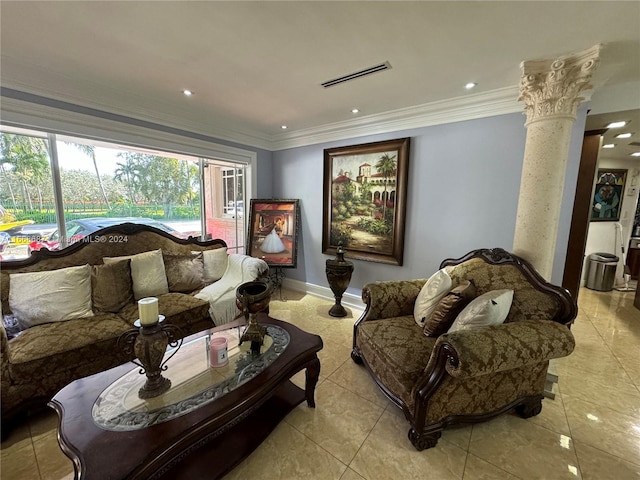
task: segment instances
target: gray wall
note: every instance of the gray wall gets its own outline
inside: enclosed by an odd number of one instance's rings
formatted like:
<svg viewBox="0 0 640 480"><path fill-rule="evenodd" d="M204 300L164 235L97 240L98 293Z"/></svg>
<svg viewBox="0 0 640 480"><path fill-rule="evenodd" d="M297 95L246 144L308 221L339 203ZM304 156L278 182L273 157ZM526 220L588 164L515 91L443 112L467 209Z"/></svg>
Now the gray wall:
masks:
<svg viewBox="0 0 640 480"><path fill-rule="evenodd" d="M448 124L273 152L273 195L277 198L299 198L301 202L302 224L298 256L298 268L286 271L287 278L327 287L324 262L331 257L322 254L323 150L328 148L411 136L404 258L402 267L354 260L355 268L348 292L358 296L363 285L370 281L427 277L436 271L442 259L461 256L474 248L499 247L512 250L526 132L524 115L518 113L470 121ZM577 140L582 137L586 112L583 107L573 137L570 163L572 176L576 175L580 151ZM569 223L564 221L568 210L570 219L571 205L563 205L559 237L568 235ZM573 203L573 194L565 191L566 203ZM567 182L575 185L575 178L568 178ZM558 256L564 265L564 251Z"/></svg>

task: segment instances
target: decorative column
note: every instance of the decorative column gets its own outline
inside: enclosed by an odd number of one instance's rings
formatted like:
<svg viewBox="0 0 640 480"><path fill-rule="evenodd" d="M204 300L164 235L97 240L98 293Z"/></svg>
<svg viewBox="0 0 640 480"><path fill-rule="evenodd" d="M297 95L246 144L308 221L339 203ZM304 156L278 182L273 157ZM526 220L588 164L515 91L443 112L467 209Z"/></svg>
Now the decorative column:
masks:
<svg viewBox="0 0 640 480"><path fill-rule="evenodd" d="M526 61L521 64L522 74L519 99L525 102L526 123L527 131L513 248L514 253L528 260L548 282L551 277L570 140L578 106L584 99L579 96L580 92L591 87L589 81L599 62L600 44L582 52L552 60Z"/></svg>

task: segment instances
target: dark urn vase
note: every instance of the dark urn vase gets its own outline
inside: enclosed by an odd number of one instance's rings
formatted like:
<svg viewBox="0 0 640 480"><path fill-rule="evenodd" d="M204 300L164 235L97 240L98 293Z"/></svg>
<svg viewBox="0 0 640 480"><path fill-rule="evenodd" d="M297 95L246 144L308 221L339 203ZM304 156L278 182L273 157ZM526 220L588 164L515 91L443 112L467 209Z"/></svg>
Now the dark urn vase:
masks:
<svg viewBox="0 0 640 480"><path fill-rule="evenodd" d="M241 284L236 290L236 305L243 313L248 326L245 330L240 339L240 344L246 341L251 341L251 352L257 356L260 352L260 347L263 343L266 327L260 326L257 320L257 313L263 311L268 312L268 309L273 289L270 284L260 281L253 281Z"/></svg>
<svg viewBox="0 0 640 480"><path fill-rule="evenodd" d="M339 245L336 252L336 258L326 260L326 274L329 285L335 297L335 303L329 311L329 315L336 317L343 317L347 315L347 312L341 304L342 297L349 284L354 268L353 263L344 259L344 250L341 244Z"/></svg>

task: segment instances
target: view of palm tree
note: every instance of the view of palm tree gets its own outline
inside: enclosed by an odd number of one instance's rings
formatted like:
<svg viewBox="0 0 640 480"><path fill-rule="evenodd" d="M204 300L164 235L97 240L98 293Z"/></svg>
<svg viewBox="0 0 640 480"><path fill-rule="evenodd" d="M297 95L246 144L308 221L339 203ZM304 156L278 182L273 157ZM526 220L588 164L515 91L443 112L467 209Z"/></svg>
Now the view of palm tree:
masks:
<svg viewBox="0 0 640 480"><path fill-rule="evenodd" d="M395 196L397 161L397 153L391 152L359 155L355 158L334 159L334 172L332 180L332 199L330 245L342 244L345 248L349 247L383 253L391 250L391 245L395 207ZM372 171L372 164L376 172Z"/></svg>
<svg viewBox="0 0 640 480"><path fill-rule="evenodd" d="M65 219L99 216L142 216L160 219L181 219L194 220L199 218L199 183L197 163L154 155L125 151L117 154L118 162L107 163L102 171L99 155L102 147L72 142L58 142L58 152L64 150L68 156L71 149L61 149L64 145L80 152L76 162L64 162L67 167L60 167L60 180L65 206ZM56 223L52 175L46 138L0 132L0 205L18 220L31 220L37 223Z"/></svg>

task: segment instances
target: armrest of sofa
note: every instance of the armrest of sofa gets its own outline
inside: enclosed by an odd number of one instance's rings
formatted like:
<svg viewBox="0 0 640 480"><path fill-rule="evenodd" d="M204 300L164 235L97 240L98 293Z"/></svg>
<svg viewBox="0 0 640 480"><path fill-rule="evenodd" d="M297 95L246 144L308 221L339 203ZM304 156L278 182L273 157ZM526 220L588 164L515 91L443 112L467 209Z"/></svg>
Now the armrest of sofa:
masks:
<svg viewBox="0 0 640 480"><path fill-rule="evenodd" d="M455 378L465 378L484 375L532 365L569 355L575 347L575 340L568 326L549 320L522 321L443 334L438 339L423 374L412 390L412 394L427 399L438 386L446 373Z"/></svg>
<svg viewBox="0 0 640 480"><path fill-rule="evenodd" d="M437 343L447 344L457 358L457 362L447 362L446 371L453 377L477 376L527 366L570 355L575 346L575 340L569 328L562 324L549 320L513 322L501 325L455 332L442 335Z"/></svg>
<svg viewBox="0 0 640 480"><path fill-rule="evenodd" d="M362 299L366 306L360 321L374 320L409 315L413 315L415 301L419 293L427 279L415 279L417 280L393 281L385 281L370 283L365 285L362 290Z"/></svg>

